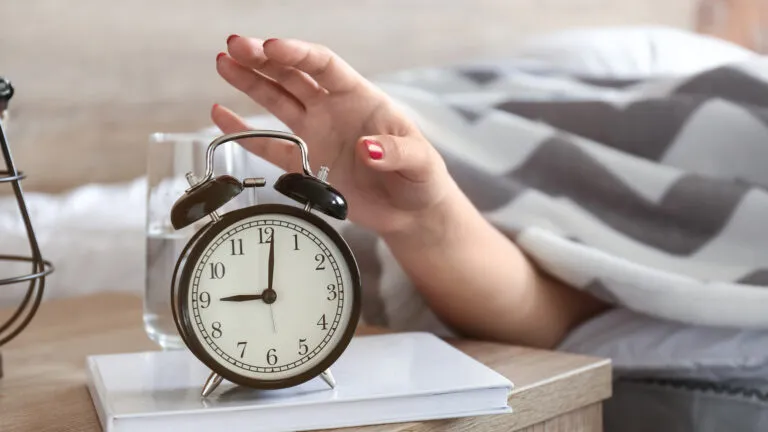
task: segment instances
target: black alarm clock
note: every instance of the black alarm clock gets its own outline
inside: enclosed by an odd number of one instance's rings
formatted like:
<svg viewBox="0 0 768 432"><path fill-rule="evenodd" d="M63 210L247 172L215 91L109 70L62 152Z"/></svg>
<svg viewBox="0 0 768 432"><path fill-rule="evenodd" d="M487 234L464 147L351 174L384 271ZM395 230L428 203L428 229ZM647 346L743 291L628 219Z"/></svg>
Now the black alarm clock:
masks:
<svg viewBox="0 0 768 432"><path fill-rule="evenodd" d="M209 222L193 235L179 256L174 273L171 292L174 320L181 337L191 352L213 372L203 387L202 396L207 397L224 379L239 385L260 389L278 389L297 385L319 376L332 387L336 385L329 368L347 348L360 317L361 287L359 270L352 252L343 238L317 212L342 220L347 216L347 204L342 194L327 182L328 169L323 166L315 177L310 170L306 144L297 136L285 132L256 130L225 135L213 140L206 151L206 175L199 180L188 174L191 186L176 202L171 211L172 226L178 230L204 218L211 218ZM279 204L262 204L238 209L219 215L217 210L246 189L266 186L263 178L237 179L228 175L213 176L213 159L215 150L220 144L248 138L275 138L289 141L300 146L303 172L285 173L274 184L275 189L298 203L301 207Z"/></svg>

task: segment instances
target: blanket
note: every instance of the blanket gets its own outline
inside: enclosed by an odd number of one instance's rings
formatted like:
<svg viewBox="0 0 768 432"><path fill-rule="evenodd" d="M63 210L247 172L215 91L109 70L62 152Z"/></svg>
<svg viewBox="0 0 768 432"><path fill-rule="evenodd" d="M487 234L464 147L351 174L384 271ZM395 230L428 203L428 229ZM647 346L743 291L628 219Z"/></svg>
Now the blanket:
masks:
<svg viewBox="0 0 768 432"><path fill-rule="evenodd" d="M695 325L758 328L768 327L768 246L768 232L763 225L768 216L768 63L759 59L741 64L731 64L690 76L636 81L595 80L518 62L410 70L383 77L376 82L401 105L445 158L453 178L489 221L512 240L544 271L576 289L584 290L614 305L659 318ZM349 224L342 231L359 259L365 290L363 316L366 322L398 328L421 328L440 333L448 332L430 312L382 241L375 234Z"/></svg>

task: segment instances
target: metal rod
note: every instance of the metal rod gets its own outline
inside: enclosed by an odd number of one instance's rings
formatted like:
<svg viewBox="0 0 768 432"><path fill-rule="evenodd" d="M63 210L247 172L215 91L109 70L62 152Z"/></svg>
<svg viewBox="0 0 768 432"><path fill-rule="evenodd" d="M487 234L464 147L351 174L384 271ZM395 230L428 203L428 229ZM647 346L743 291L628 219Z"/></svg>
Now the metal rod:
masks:
<svg viewBox="0 0 768 432"><path fill-rule="evenodd" d="M206 181L213 178L214 157L214 150L220 145L229 142L249 138L271 138L289 141L299 146L301 153L302 167L305 174L313 176L309 164L307 147L303 140L294 134L279 131L259 130L252 130L224 135L213 140L207 149L206 158L206 171L202 181Z"/></svg>
<svg viewBox="0 0 768 432"><path fill-rule="evenodd" d="M22 278L18 281L30 280L25 297L12 315L0 328L0 334L16 325L6 336L0 338L0 347L13 339L25 329L34 316L42 301L45 285L45 275L53 271L53 266L47 267L50 263L46 263L42 257L23 195L20 180L23 176L16 168L12 158L2 122L0 120L0 147L6 166L6 175L16 178L9 181L13 189L26 231L32 256L28 261L32 261L32 269L30 273L36 277Z"/></svg>

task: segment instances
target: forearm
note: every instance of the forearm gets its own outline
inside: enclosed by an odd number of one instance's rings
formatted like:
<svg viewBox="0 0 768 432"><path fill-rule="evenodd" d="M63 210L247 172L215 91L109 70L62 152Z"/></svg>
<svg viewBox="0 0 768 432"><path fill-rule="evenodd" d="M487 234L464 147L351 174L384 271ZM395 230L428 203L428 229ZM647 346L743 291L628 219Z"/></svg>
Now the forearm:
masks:
<svg viewBox="0 0 768 432"><path fill-rule="evenodd" d="M604 309L605 305L592 297L562 284L540 272L513 242L488 223L461 192L457 189L438 206L418 218L406 231L385 235L385 240L396 258L432 308L444 322L466 336L546 348L553 348L574 326Z"/></svg>

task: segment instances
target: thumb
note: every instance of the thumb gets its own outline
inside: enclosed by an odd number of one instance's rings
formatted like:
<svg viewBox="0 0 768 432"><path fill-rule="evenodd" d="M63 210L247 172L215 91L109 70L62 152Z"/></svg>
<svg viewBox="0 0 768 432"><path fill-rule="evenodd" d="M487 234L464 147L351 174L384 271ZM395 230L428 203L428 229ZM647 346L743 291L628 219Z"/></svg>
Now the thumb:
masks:
<svg viewBox="0 0 768 432"><path fill-rule="evenodd" d="M427 181L432 174L435 162L434 150L425 139L412 136L401 137L389 135L364 136L358 140L357 147L358 156L364 164L374 170L381 172L397 172L409 180L416 182Z"/></svg>

